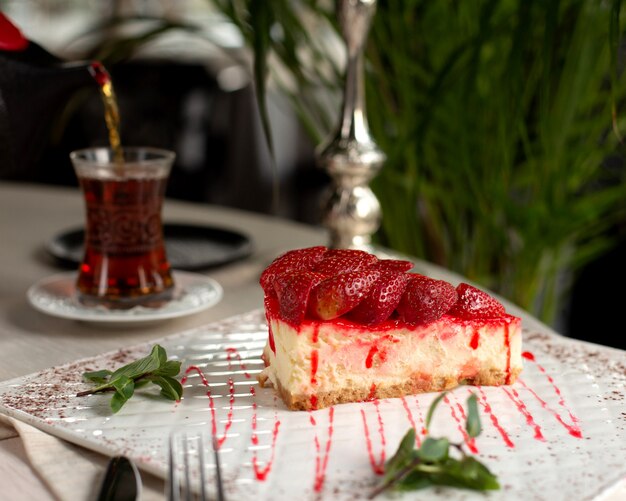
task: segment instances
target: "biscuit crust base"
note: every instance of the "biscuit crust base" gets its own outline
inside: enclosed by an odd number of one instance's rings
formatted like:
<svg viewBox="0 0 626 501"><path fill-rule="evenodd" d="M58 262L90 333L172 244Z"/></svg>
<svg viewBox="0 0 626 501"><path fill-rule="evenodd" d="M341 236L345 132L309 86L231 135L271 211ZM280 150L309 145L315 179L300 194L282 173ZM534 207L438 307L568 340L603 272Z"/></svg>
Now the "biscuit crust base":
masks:
<svg viewBox="0 0 626 501"><path fill-rule="evenodd" d="M475 377L461 380L454 376L438 376L434 377L420 373L416 373L410 376L405 383L397 384L387 384L383 381L378 382L369 387L345 387L330 391L321 391L310 394L299 393L293 393L278 381L276 388L284 402L290 410L316 410L337 404L372 400L376 398L398 398L403 396L421 393L449 390L463 384L471 385L498 386L514 383L522 368L512 368L507 380L507 373L501 370L491 369L485 369L479 372ZM261 375L258 382L263 386L272 384L265 375Z"/></svg>

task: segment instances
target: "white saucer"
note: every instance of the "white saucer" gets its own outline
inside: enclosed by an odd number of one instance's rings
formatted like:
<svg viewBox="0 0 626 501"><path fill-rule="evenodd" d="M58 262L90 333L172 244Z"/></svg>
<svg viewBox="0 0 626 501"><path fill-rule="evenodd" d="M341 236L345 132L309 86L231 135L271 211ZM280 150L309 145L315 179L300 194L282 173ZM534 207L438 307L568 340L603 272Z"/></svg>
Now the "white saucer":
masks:
<svg viewBox="0 0 626 501"><path fill-rule="evenodd" d="M173 275L175 283L174 298L158 308L148 308L139 306L126 310L113 310L102 307L90 307L82 304L77 300L75 285L77 273L73 272L58 274L45 278L30 287L26 294L31 305L38 311L57 317L68 319L100 323L130 323L151 322L190 315L212 307L220 301L223 295L223 290L219 283L208 277L200 274L178 271L174 271Z"/></svg>

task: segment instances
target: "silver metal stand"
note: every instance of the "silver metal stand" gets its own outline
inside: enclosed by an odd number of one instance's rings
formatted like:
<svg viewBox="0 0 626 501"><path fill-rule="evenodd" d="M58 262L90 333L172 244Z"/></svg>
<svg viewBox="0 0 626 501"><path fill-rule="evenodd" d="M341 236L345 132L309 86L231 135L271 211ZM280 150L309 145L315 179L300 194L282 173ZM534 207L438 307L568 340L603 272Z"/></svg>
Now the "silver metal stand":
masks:
<svg viewBox="0 0 626 501"><path fill-rule="evenodd" d="M348 56L341 120L338 129L328 142L320 147L317 152L319 164L326 169L333 180L332 191L323 208L323 224L330 229L330 246L334 248L352 248L370 250L371 237L379 228L382 217L380 203L368 185L381 168L387 157L370 136L366 115L364 82L363 51L376 6L376 0L340 0L340 21L343 37L346 43Z"/></svg>

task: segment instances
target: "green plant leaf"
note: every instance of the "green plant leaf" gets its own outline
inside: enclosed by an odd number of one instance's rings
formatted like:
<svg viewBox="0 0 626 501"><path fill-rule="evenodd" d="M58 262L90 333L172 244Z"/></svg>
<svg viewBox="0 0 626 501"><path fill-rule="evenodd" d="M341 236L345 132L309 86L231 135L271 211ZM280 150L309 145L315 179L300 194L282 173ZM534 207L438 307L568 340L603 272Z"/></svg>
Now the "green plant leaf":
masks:
<svg viewBox="0 0 626 501"><path fill-rule="evenodd" d="M495 475L484 465L474 457L467 455L459 444L453 444L445 437L436 438L429 435L425 437L419 448L415 449L415 431L412 427L402 439L396 452L385 464L385 474L382 481L370 495L370 499L389 489L400 491L418 490L435 485L472 489L481 491L499 489L499 484ZM471 437L477 437L481 431L476 398L473 394L468 398L468 410L466 422L466 429ZM434 399L427 413L426 424L429 426L437 406L446 395L446 391ZM457 455L461 454L460 460L450 455L451 445Z"/></svg>
<svg viewBox="0 0 626 501"><path fill-rule="evenodd" d="M123 375L110 382L115 391L110 403L110 406L114 413L117 413L128 400L133 396L135 385L133 380Z"/></svg>
<svg viewBox="0 0 626 501"><path fill-rule="evenodd" d="M113 373L111 371L104 369L106 370L102 370L96 371L83 373L83 378L88 381L98 384L107 384L109 376Z"/></svg>
<svg viewBox="0 0 626 501"><path fill-rule="evenodd" d="M467 410L466 431L470 437L476 437L481 434L482 428L480 418L478 410L477 399L476 395L472 393L472 395L468 398L467 403Z"/></svg>
<svg viewBox="0 0 626 501"><path fill-rule="evenodd" d="M150 383L155 384L161 388L161 395L165 398L172 400L181 400L183 392L183 386L173 377L180 373L181 361L168 361L166 352L164 348L157 344L152 347L149 355L119 368L113 372L106 370L83 373L84 379L97 384L95 388L77 393L78 397L104 392L114 391L110 404L114 413L118 412L123 406L134 394L136 389L143 387Z"/></svg>
<svg viewBox="0 0 626 501"><path fill-rule="evenodd" d="M250 21L252 29L252 44L254 51L254 75L257 103L263 128L264 135L272 163L273 177L273 195L274 209L277 210L278 198L278 176L271 128L266 99L266 86L268 74L268 67L267 60L271 49L270 33L274 19L272 3L252 0L250 4Z"/></svg>
<svg viewBox="0 0 626 501"><path fill-rule="evenodd" d="M155 375L164 376L174 376L180 373L181 361L175 361L167 361L161 365L158 369L153 372Z"/></svg>
<svg viewBox="0 0 626 501"><path fill-rule="evenodd" d="M152 372L160 368L163 348L157 344L153 346L150 354L142 359L137 360L118 369L111 374L110 379L113 380L121 376L125 376L129 378L134 378L146 373Z"/></svg>
<svg viewBox="0 0 626 501"><path fill-rule="evenodd" d="M626 98L626 72L619 72L619 44L626 30L619 0L606 3L574 0L535 2L523 0L450 3L419 0L408 2L379 2L366 48L366 90L368 118L374 137L389 159L371 185L383 207L383 223L377 241L397 251L426 259L452 269L515 302L550 323L569 290L564 278L616 245L616 231L625 219L626 171L608 169L605 160L617 154L623 162L619 117ZM269 45L277 70L270 73L317 144L332 131L343 83L342 59L335 57L337 42L324 47L319 40L342 41L332 3L273 1L275 37L260 47L243 20L262 24L263 18L255 19L256 2L238 2L237 22L254 52L266 54ZM607 241L594 255L585 246L599 237ZM232 2L218 1L218 6L233 18ZM621 192L618 199L608 192L611 187ZM324 62L334 69L322 71Z"/></svg>
<svg viewBox="0 0 626 501"><path fill-rule="evenodd" d="M425 423L426 430L430 428L430 424L433 417L433 415L439 403L446 397L447 393L448 392L443 392L436 397L430 406L426 416Z"/></svg>
<svg viewBox="0 0 626 501"><path fill-rule="evenodd" d="M607 2L571 0L535 2L524 0L465 2L437 2L418 0L407 2L379 2L366 48L365 81L368 117L372 135L389 159L371 185L382 206L383 222L375 240L393 250L440 264L513 301L550 324L570 291L568 277L616 246L625 218L626 170L609 168L607 158L623 162L623 108L626 101L626 72L619 71L619 48L626 29L621 0ZM343 88L344 60L337 53L342 41L334 2L304 1L212 0L208 2L238 29L254 57L255 87L264 133L272 157L275 205L278 198L278 181L266 99L268 86L284 94L315 145L328 137L335 125ZM99 23L81 35L104 41L90 54L112 62L127 59L163 34L176 30L215 42L201 25L156 18L121 16ZM589 253L589 242L603 239L606 244ZM232 58L249 63L240 53L222 47ZM143 28L128 35L127 27L143 22Z"/></svg>
<svg viewBox="0 0 626 501"><path fill-rule="evenodd" d="M423 462L429 462L434 463L447 460L450 444L448 438L440 438L436 439L431 437L427 437L422 444L418 451L419 456Z"/></svg>
<svg viewBox="0 0 626 501"><path fill-rule="evenodd" d="M123 406L127 401L123 394L116 392L112 397L110 401L110 407L113 412L113 413L117 413Z"/></svg>
<svg viewBox="0 0 626 501"><path fill-rule="evenodd" d="M434 484L484 491L485 490L496 490L500 488L497 478L481 463L472 456L467 456L460 460L449 458L441 470L431 477Z"/></svg>
<svg viewBox="0 0 626 501"><path fill-rule="evenodd" d="M126 400L132 397L134 390L134 380L126 376L122 375L111 381L111 385L115 388L116 392L123 396Z"/></svg>
<svg viewBox="0 0 626 501"><path fill-rule="evenodd" d="M156 351L156 355L158 359L159 364L159 368L163 367L167 362L167 355L165 349L161 346L157 344L153 347L153 351Z"/></svg>
<svg viewBox="0 0 626 501"><path fill-rule="evenodd" d="M166 376L154 376L149 379L161 388L161 395L168 399L178 401L182 396L183 390L182 386L179 381L173 378Z"/></svg>
<svg viewBox="0 0 626 501"><path fill-rule="evenodd" d="M414 470L409 473L400 480L394 485L394 490L402 492L418 490L424 489L435 485L432 480L430 475L419 471Z"/></svg>
<svg viewBox="0 0 626 501"><path fill-rule="evenodd" d="M413 459L413 454L415 445L416 435L414 428L410 428L402 439L396 452L385 464L385 480L389 480L391 478L403 468L407 466Z"/></svg>

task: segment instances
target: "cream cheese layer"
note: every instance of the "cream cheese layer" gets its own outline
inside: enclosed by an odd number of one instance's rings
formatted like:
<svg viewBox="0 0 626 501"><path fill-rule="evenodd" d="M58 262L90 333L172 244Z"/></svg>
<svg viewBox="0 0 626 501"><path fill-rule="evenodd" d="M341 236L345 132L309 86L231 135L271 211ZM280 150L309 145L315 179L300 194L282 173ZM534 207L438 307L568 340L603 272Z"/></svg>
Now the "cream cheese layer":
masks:
<svg viewBox="0 0 626 501"><path fill-rule="evenodd" d="M262 373L277 387L279 383L286 390L295 394L310 394L347 388L361 388L373 385L402 385L408 378L472 380L484 371L499 372L505 375L506 384L522 369L521 344L521 322L519 318L507 315L496 319L467 320L445 315L441 319L423 326L412 326L396 321L389 321L371 328L344 320L325 322L307 320L296 328L277 317L269 318L275 352L268 343L264 351L267 366Z"/></svg>

